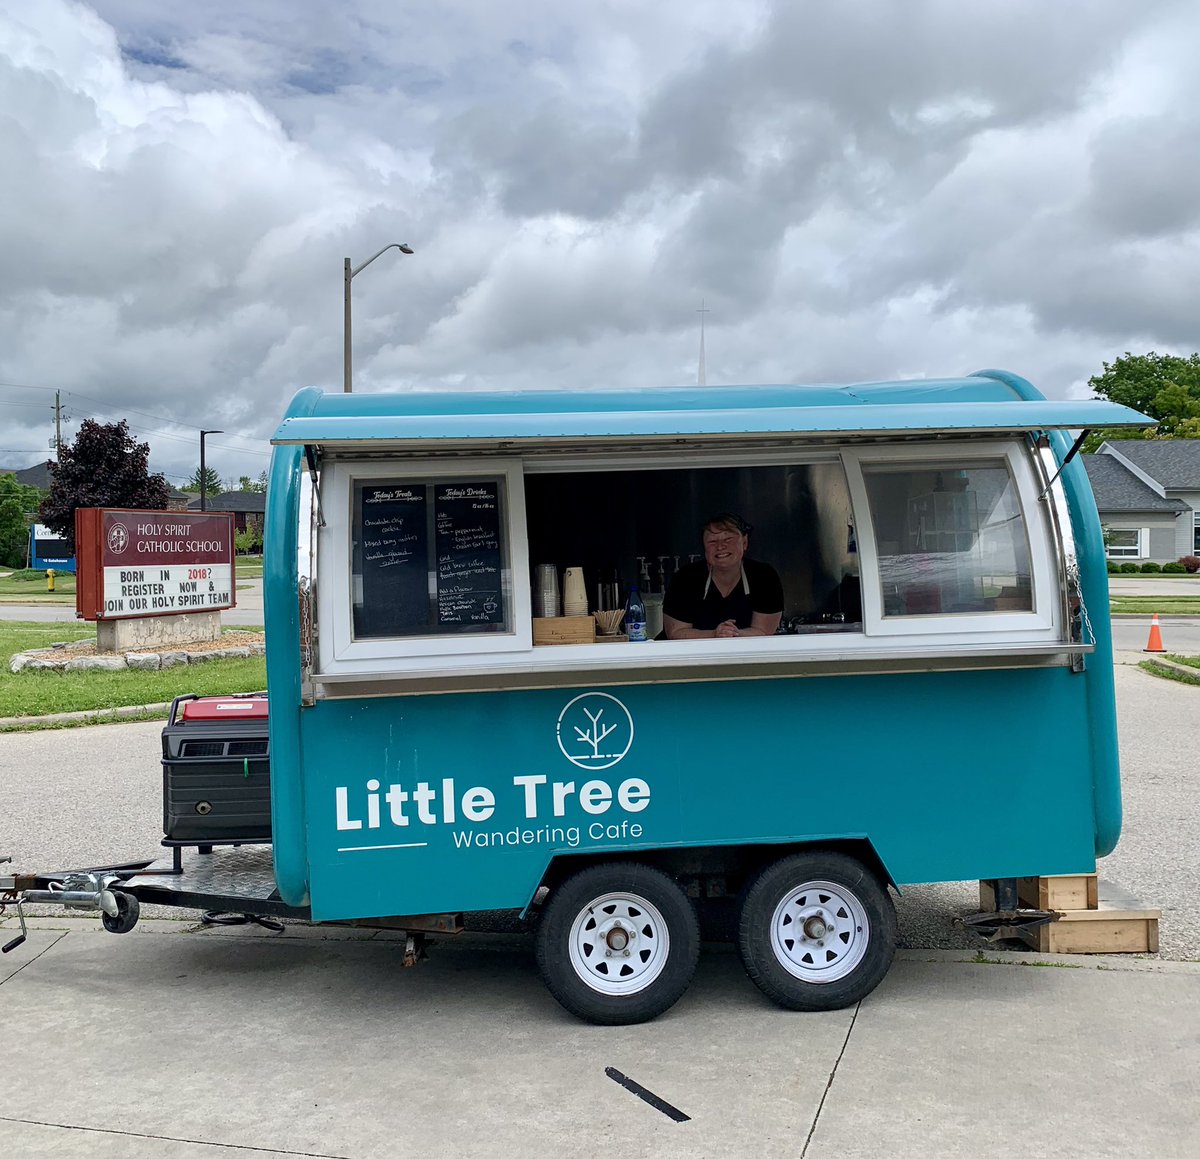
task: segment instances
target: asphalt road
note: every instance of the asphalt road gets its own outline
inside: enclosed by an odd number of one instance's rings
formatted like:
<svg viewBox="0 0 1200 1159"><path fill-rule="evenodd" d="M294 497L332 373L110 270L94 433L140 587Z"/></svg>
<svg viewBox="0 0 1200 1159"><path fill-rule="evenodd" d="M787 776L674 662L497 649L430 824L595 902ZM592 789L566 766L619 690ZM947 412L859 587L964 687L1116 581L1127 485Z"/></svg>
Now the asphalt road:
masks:
<svg viewBox="0 0 1200 1159"><path fill-rule="evenodd" d="M263 599L261 578L238 580L237 607L221 612L223 625L231 627L258 626L263 625ZM76 622L77 618L74 605L34 605L0 604L0 620L38 622L36 623Z"/></svg>

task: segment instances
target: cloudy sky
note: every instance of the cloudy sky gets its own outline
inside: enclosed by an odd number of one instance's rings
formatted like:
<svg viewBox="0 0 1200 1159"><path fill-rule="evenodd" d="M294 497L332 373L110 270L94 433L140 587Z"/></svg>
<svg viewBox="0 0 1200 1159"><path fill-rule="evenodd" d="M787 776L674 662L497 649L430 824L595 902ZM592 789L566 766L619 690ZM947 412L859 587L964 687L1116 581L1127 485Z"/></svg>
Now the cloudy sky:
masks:
<svg viewBox="0 0 1200 1159"><path fill-rule="evenodd" d="M303 385L342 388L342 258L359 263L390 241L411 244L411 258L390 250L353 281L356 390L663 386L696 382L700 303L705 302L709 383L842 381L955 374L994 365L1022 372L1053 397L1086 396L1086 379L1123 350L1194 351L1200 322L1200 6L1180 0L966 3L956 0L844 0L828 3L691 0L448 0L402 3L397 0L0 0L0 466L23 467L47 456L57 389L71 421L124 418L152 447L151 465L177 484L196 468L199 427L214 428L208 460L227 479L265 468L268 438L291 394Z"/></svg>

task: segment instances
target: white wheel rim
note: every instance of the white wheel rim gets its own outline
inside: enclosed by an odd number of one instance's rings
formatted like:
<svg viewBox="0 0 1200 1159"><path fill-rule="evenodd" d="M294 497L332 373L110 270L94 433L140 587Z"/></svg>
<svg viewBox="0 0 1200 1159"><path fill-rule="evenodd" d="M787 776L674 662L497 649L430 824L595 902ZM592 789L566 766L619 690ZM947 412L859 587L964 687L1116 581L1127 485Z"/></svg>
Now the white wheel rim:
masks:
<svg viewBox="0 0 1200 1159"><path fill-rule="evenodd" d="M670 949L670 941L667 925L660 912L643 897L627 892L611 892L599 896L582 908L572 925L569 938L570 961L578 977L592 990L609 995L630 995L642 991L657 979L665 967Z"/></svg>
<svg viewBox="0 0 1200 1159"><path fill-rule="evenodd" d="M861 902L855 894L844 886L819 880L806 882L788 892L775 909L771 922L771 944L777 960L793 976L805 982L824 985L842 979L857 967L865 955L871 936L870 924Z"/></svg>

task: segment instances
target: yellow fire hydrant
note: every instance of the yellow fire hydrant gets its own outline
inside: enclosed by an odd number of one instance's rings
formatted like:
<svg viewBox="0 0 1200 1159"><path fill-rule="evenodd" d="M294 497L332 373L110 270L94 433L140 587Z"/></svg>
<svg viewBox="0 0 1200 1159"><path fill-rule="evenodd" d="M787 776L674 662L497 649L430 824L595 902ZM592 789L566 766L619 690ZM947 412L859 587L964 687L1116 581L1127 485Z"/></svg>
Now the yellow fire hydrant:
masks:
<svg viewBox="0 0 1200 1159"><path fill-rule="evenodd" d="M47 588L48 592L55 592L55 570L52 568L46 570Z"/></svg>

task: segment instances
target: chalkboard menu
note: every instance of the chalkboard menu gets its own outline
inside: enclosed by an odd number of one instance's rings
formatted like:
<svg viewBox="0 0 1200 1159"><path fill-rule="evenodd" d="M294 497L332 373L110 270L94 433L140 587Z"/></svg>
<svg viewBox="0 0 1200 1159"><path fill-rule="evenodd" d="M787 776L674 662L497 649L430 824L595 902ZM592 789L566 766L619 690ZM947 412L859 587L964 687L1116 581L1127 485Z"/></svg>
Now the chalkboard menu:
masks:
<svg viewBox="0 0 1200 1159"><path fill-rule="evenodd" d="M434 487L436 555L437 559L437 612L439 625L501 625L504 621L498 482L493 481L474 481L465 483L439 484Z"/></svg>
<svg viewBox="0 0 1200 1159"><path fill-rule="evenodd" d="M406 484L364 484L357 488L355 511L355 574L361 578L361 596L357 591L354 603L355 636L386 636L412 634L426 631L429 620L429 563L427 521L427 487L424 483Z"/></svg>
<svg viewBox="0 0 1200 1159"><path fill-rule="evenodd" d="M502 484L493 478L460 480L360 482L354 487L354 636L359 638L505 631L507 624L504 578Z"/></svg>

